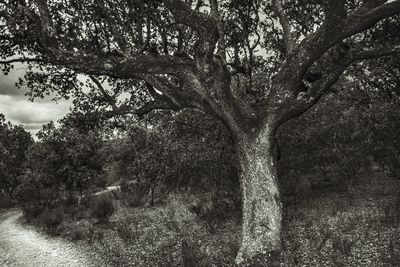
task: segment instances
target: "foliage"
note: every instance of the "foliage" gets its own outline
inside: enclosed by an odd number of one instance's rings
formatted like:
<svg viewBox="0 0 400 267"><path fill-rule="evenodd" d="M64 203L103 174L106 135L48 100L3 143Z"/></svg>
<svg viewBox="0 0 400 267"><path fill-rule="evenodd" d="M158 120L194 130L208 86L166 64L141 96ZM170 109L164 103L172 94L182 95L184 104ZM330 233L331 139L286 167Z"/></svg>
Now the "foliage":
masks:
<svg viewBox="0 0 400 267"><path fill-rule="evenodd" d="M57 228L63 223L64 219L64 213L62 208L60 207L52 208L50 209L46 207L43 212L39 215L38 220L39 225L43 226L48 231L52 233L56 233Z"/></svg>
<svg viewBox="0 0 400 267"><path fill-rule="evenodd" d="M114 203L113 205L113 201L110 197L106 197L102 196L93 201L91 209L92 216L97 219L101 222L104 223L108 222L109 218L111 217L115 210Z"/></svg>
<svg viewBox="0 0 400 267"><path fill-rule="evenodd" d="M14 191L19 184L19 178L23 173L26 156L25 154L29 147L33 144L33 140L30 134L24 130L22 126L13 125L11 122L7 122L4 115L0 113L0 194L6 194L7 198L11 198Z"/></svg>
<svg viewBox="0 0 400 267"><path fill-rule="evenodd" d="M19 179L21 183L18 189L19 200L25 205L25 213L29 214L29 209L37 209L42 210L46 208L51 208L57 205L71 202L71 197L79 193L80 195L89 193L97 188L101 188L105 185L105 181L102 168L103 164L103 160L101 156L98 152L101 148L103 143L100 134L94 130L88 131L82 131L81 129L69 127L69 124L61 124L58 128L51 121L38 133L39 141L32 145L28 151L26 164L27 172Z"/></svg>
<svg viewBox="0 0 400 267"><path fill-rule="evenodd" d="M6 209L11 208L14 204L14 203L10 198L10 197L4 194L0 194L0 209Z"/></svg>
<svg viewBox="0 0 400 267"><path fill-rule="evenodd" d="M234 155L230 137L225 131L223 127L202 113L187 111L172 115L163 113L157 114L160 118L152 118L159 123L152 122L150 117L146 124L134 126L130 129L126 138L109 141L102 153L108 155L109 166L115 170L112 174L122 179L121 189L132 204L136 205L142 202L155 203L163 200L171 192L175 190L189 189L195 192L203 190L207 191L215 187L231 192L239 187L236 167L234 163Z"/></svg>
<svg viewBox="0 0 400 267"><path fill-rule="evenodd" d="M320 190L331 190L333 185L339 190L347 191L358 181L354 180L358 174L371 169L374 164L379 164L382 169L390 169L396 174L395 167L400 161L396 151L399 151L397 136L394 132L400 117L397 97L387 98L380 90L374 93L368 92L371 88L367 86L362 86L359 81L343 79L336 91L324 97L320 103L301 117L290 122L281 129L279 135L279 145L281 149L281 160L279 161L281 181L294 190L302 177L307 177L313 189ZM306 159L299 155L308 155Z"/></svg>
<svg viewBox="0 0 400 267"><path fill-rule="evenodd" d="M144 183L138 183L135 181L129 181L126 179L122 179L121 183L120 183L122 194L123 192L123 197L127 204L128 205L134 207L144 204L145 198L148 194L148 190L147 189L144 185Z"/></svg>

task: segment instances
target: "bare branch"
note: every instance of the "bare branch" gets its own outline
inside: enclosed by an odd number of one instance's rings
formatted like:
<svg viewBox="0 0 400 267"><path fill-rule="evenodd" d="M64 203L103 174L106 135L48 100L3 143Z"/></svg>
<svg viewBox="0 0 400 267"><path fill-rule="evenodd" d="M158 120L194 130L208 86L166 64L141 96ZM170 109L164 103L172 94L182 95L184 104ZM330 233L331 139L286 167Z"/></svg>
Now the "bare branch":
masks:
<svg viewBox="0 0 400 267"><path fill-rule="evenodd" d="M89 78L95 83L99 90L102 94L103 95L105 100L109 103L114 110L118 109L117 108L116 102L114 98L109 95L108 93L99 81L93 75L89 75Z"/></svg>

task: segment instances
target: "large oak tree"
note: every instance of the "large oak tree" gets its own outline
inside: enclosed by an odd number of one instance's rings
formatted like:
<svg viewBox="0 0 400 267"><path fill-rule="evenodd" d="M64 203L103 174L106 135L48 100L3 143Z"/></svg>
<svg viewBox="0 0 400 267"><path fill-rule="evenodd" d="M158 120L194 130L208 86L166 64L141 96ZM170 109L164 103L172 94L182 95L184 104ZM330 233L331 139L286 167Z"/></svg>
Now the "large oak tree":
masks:
<svg viewBox="0 0 400 267"><path fill-rule="evenodd" d="M274 136L279 127L287 121L304 113L326 94L348 68L363 61L397 54L400 50L398 39L400 0L312 0L308 1L288 0L224 0L220 1L166 0L145 1L141 0L71 0L67 1L45 0L2 0L0 6L0 47L4 72L9 71L13 63L23 62L31 68L19 85L27 84L31 89L31 98L55 91L63 98L74 94L76 107L89 110L94 106L108 116L133 113L143 115L154 109L169 109L175 111L186 108L196 108L210 114L222 122L234 137L240 170L243 205L242 242L236 259L238 263L262 253L281 250L281 204L276 172L274 152L276 148ZM120 96L131 95L123 102ZM82 82L82 75L86 75L88 81Z"/></svg>

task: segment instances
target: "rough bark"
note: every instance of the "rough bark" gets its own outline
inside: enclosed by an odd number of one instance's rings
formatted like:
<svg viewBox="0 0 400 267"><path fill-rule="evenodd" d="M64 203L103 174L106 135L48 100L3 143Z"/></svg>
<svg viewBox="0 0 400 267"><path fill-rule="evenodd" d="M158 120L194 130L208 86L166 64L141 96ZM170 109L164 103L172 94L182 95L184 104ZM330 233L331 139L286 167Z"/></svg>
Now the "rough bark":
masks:
<svg viewBox="0 0 400 267"><path fill-rule="evenodd" d="M238 160L241 167L242 210L242 238L240 250L236 259L236 263L240 264L249 259L253 259L260 255L268 256L267 254L273 251L280 251L281 247L281 228L282 210L278 185L274 154L273 135L273 127L270 123L266 123L259 132L246 135L242 135L237 138Z"/></svg>

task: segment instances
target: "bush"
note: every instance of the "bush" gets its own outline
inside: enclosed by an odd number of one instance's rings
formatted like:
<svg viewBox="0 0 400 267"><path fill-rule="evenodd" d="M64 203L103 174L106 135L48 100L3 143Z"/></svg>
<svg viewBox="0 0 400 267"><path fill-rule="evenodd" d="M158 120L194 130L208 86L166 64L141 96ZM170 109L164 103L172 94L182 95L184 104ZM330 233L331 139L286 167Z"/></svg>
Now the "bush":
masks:
<svg viewBox="0 0 400 267"><path fill-rule="evenodd" d="M100 221L98 222L104 222L102 223L108 222L109 218L111 217L115 210L114 204L111 198L107 197L101 197L99 198L93 202L92 211L92 216L97 219Z"/></svg>
<svg viewBox="0 0 400 267"><path fill-rule="evenodd" d="M38 221L40 225L44 227L51 232L53 232L63 223L64 219L64 213L61 207L50 209L46 207L42 213L40 215Z"/></svg>
<svg viewBox="0 0 400 267"><path fill-rule="evenodd" d="M141 205L145 202L145 198L148 193L148 190L147 190L145 185L134 181L128 181L124 179L121 182L121 190L123 197L123 198L127 205L131 206L132 207L136 207Z"/></svg>
<svg viewBox="0 0 400 267"><path fill-rule="evenodd" d="M73 241L82 240L84 237L84 229L82 227L78 226L74 226L70 231L69 236Z"/></svg>
<svg viewBox="0 0 400 267"><path fill-rule="evenodd" d="M131 227L129 221L123 221L121 224L117 225L117 227L116 228L119 234L119 235L123 241L128 242L132 240L135 236L135 232Z"/></svg>
<svg viewBox="0 0 400 267"><path fill-rule="evenodd" d="M0 209L7 209L12 207L13 205L13 203L11 199L5 195L0 193Z"/></svg>
<svg viewBox="0 0 400 267"><path fill-rule="evenodd" d="M34 204L27 204L22 207L24 218L28 223L35 219L42 213L44 209L42 206Z"/></svg>
<svg viewBox="0 0 400 267"><path fill-rule="evenodd" d="M198 246L195 246L187 242L186 240L182 240L182 243L181 250L183 262L183 266L210 266L210 263L206 255L204 255L199 251Z"/></svg>

